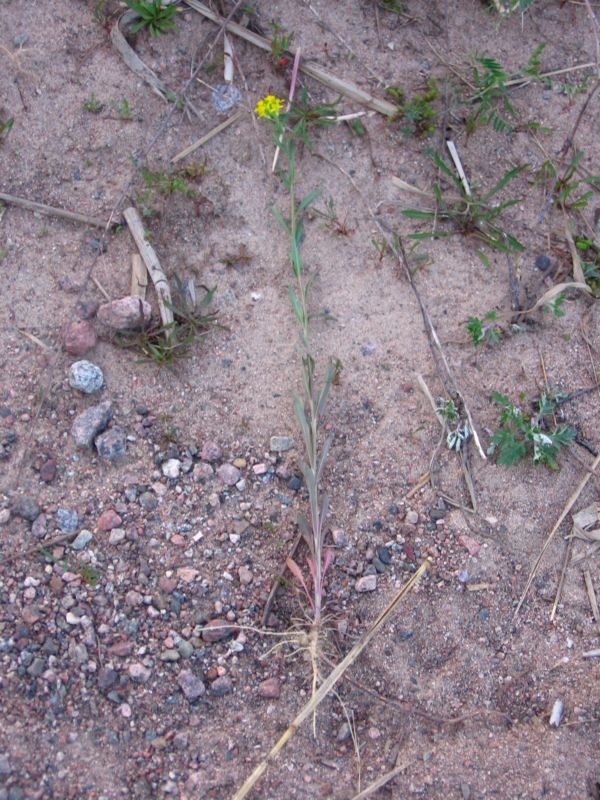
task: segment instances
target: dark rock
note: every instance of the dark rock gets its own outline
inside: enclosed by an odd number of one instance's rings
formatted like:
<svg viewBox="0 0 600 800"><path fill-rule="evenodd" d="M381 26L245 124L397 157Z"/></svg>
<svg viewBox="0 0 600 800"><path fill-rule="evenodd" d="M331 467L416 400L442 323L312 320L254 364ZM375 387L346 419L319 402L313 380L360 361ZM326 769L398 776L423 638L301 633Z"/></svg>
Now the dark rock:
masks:
<svg viewBox="0 0 600 800"><path fill-rule="evenodd" d="M295 491L299 491L302 486L302 480L296 476L292 476L287 483L287 487L291 490Z"/></svg>
<svg viewBox="0 0 600 800"><path fill-rule="evenodd" d="M33 522L40 514L41 509L36 500L30 496L22 496L15 500L12 505L12 513L16 516L20 517L28 521Z"/></svg>
<svg viewBox="0 0 600 800"><path fill-rule="evenodd" d="M546 255L541 255L536 258L535 263L535 267L541 271L545 272L549 270L551 266L551 262L550 258Z"/></svg>
<svg viewBox="0 0 600 800"><path fill-rule="evenodd" d="M76 305L76 311L81 320L90 320L95 316L99 308L99 304L97 300L93 298L86 298L78 301Z"/></svg>
<svg viewBox="0 0 600 800"><path fill-rule="evenodd" d="M53 481L56 475L57 467L56 461L53 459L49 459L41 465L39 474L42 481L49 483Z"/></svg>
<svg viewBox="0 0 600 800"><path fill-rule="evenodd" d="M258 689L260 697L271 699L276 699L280 697L281 689L280 683L278 679L274 677L262 681L259 685Z"/></svg>
<svg viewBox="0 0 600 800"><path fill-rule="evenodd" d="M98 686L102 691L106 691L112 688L117 683L118 675L116 671L109 667L103 667L99 669L97 680Z"/></svg>
<svg viewBox="0 0 600 800"><path fill-rule="evenodd" d="M207 624L202 632L202 638L205 642L212 643L225 639L236 633L238 629L226 620L222 619L214 619L207 623Z"/></svg>
<svg viewBox="0 0 600 800"><path fill-rule="evenodd" d="M158 499L154 493L150 492L143 492L139 498L139 503L143 510L149 512L153 511L157 508L158 504Z"/></svg>
<svg viewBox="0 0 600 800"><path fill-rule="evenodd" d="M99 455L104 459L113 462L121 458L126 453L126 434L120 427L116 426L108 431L97 436L94 441L96 447Z"/></svg>
<svg viewBox="0 0 600 800"><path fill-rule="evenodd" d="M377 549L377 556L381 562L385 565L389 565L391 562L391 555L389 550L386 546L382 546Z"/></svg>
<svg viewBox="0 0 600 800"><path fill-rule="evenodd" d="M229 694L233 691L233 684L232 680L228 675L224 675L213 681L210 687L211 693L215 696L220 697Z"/></svg>
<svg viewBox="0 0 600 800"><path fill-rule="evenodd" d="M97 405L90 407L76 417L71 429L71 433L79 447L91 447L94 440L105 429L112 418L113 413L111 401L105 401Z"/></svg>

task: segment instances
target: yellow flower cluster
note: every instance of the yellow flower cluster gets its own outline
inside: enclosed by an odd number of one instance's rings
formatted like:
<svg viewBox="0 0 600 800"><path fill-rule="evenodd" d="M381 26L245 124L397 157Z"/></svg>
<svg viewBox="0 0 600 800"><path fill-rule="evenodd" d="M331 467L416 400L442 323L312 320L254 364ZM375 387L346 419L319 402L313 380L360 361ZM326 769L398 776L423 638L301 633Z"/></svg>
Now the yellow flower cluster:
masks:
<svg viewBox="0 0 600 800"><path fill-rule="evenodd" d="M284 101L272 95L269 95L262 99L258 102L254 110L257 115L262 118L276 118L284 105Z"/></svg>

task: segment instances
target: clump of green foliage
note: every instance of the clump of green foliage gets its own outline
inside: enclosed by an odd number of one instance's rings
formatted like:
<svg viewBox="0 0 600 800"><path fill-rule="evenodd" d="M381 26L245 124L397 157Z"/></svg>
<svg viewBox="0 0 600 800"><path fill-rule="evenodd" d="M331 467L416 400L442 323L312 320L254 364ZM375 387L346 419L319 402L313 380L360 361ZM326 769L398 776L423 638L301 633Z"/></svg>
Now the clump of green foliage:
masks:
<svg viewBox="0 0 600 800"><path fill-rule="evenodd" d="M174 20L177 13L177 7L173 2L163 6L162 0L126 0L127 5L139 15L140 19L132 24L130 30L135 33L139 31L143 28L147 28L151 36L155 37L169 30L175 30Z"/></svg>
<svg viewBox="0 0 600 800"><path fill-rule="evenodd" d="M128 349L135 349L159 366L169 366L189 354L191 346L217 325L216 313L205 311L213 298L216 288L203 287L204 295L198 303L191 297L186 284L175 274L175 299L172 304L167 304L173 314L173 322L166 326L151 322L140 331L123 332L116 340L118 345Z"/></svg>
<svg viewBox="0 0 600 800"><path fill-rule="evenodd" d="M557 426L553 420L556 404L548 394L544 393L537 402L537 409L534 415L530 416L518 406L512 403L506 395L495 392L490 397L501 409L498 426L492 438L488 454L496 456L497 463L506 466L513 466L529 456L534 465L542 464L554 470L559 470L557 458L561 448L571 443L575 437L575 431L567 426ZM523 404L527 400L522 393L519 398Z"/></svg>
<svg viewBox="0 0 600 800"><path fill-rule="evenodd" d="M399 109L396 118L402 120L402 131L407 135L412 135L422 138L429 136L434 132L437 118L437 112L433 106L434 101L438 98L439 94L436 82L432 77L427 80L427 88L423 93L415 95L408 99L405 98L405 94L401 87L391 86L386 89L387 94L391 97Z"/></svg>
<svg viewBox="0 0 600 800"><path fill-rule="evenodd" d="M474 316L469 317L466 325L466 329L474 346L479 346L485 343L493 344L501 339L502 330L497 322L497 314L493 311L489 311L482 319Z"/></svg>
<svg viewBox="0 0 600 800"><path fill-rule="evenodd" d="M294 38L294 32L288 33L276 22L272 22L271 25L273 31L273 35L271 41L271 50L270 55L272 64L278 69L282 69L288 65L289 61L287 54Z"/></svg>
<svg viewBox="0 0 600 800"><path fill-rule="evenodd" d="M592 240L586 237L580 236L574 238L575 247L582 253L582 267L585 280L596 298L600 295L600 247Z"/></svg>
<svg viewBox="0 0 600 800"><path fill-rule="evenodd" d="M90 97L82 103L82 108L86 111L93 114L97 114L101 112L104 108L104 104L92 93Z"/></svg>
<svg viewBox="0 0 600 800"><path fill-rule="evenodd" d="M4 120L0 120L0 143L4 141L8 136L13 127L15 118L11 117Z"/></svg>
<svg viewBox="0 0 600 800"><path fill-rule="evenodd" d="M169 198L175 195L179 195L192 200L198 198L198 191L193 181L203 176L206 170L206 164L199 165L194 163L174 172L167 172L159 170L153 171L146 167L140 168L140 173L145 189L137 193L136 200L142 211L143 216L148 217L156 215L155 200L157 195L163 198Z"/></svg>
<svg viewBox="0 0 600 800"><path fill-rule="evenodd" d="M503 211L519 202L519 199L512 199L493 205L492 201L501 190L520 173L523 167L515 167L507 171L488 192L481 195L467 193L461 181L450 169L438 154L434 152L433 159L439 170L452 182L459 195L444 194L437 183L433 188L437 210L427 211L415 209L406 209L401 212L405 217L422 220L428 220L434 224L449 223L450 231L438 226L434 231L410 234L409 238L417 240L446 237L457 233L466 237L470 237L495 250L503 252L522 252L525 248L515 237L501 228L496 221ZM474 251L486 266L489 266L489 259L481 249Z"/></svg>

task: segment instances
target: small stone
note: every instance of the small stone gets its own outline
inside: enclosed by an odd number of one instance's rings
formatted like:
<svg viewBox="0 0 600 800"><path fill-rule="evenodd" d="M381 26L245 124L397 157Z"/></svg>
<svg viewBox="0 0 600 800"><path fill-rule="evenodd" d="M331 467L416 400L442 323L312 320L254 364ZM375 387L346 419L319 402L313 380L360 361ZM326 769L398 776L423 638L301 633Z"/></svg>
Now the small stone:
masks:
<svg viewBox="0 0 600 800"><path fill-rule="evenodd" d="M351 735L351 730L350 726L348 722L343 722L340 726L336 735L336 742L341 743L347 741Z"/></svg>
<svg viewBox="0 0 600 800"><path fill-rule="evenodd" d="M186 583L191 583L196 579L199 574L199 570L189 567L183 567L177 569L177 575L179 579Z"/></svg>
<svg viewBox="0 0 600 800"><path fill-rule="evenodd" d="M176 589L177 585L177 580L171 577L161 576L158 583L160 590L166 594L170 594Z"/></svg>
<svg viewBox="0 0 600 800"><path fill-rule="evenodd" d="M6 775L10 774L11 770L8 754L4 753L0 753L0 775Z"/></svg>
<svg viewBox="0 0 600 800"><path fill-rule="evenodd" d="M118 678L116 671L109 667L101 667L98 673L97 682L98 682L98 686L102 691L106 691L113 687L116 683Z"/></svg>
<svg viewBox="0 0 600 800"><path fill-rule="evenodd" d="M101 305L97 313L98 321L117 331L135 330L140 328L151 319L151 307L148 302L138 297L131 296L127 296Z"/></svg>
<svg viewBox="0 0 600 800"><path fill-rule="evenodd" d="M166 477L170 479L176 479L179 477L181 469L181 461L175 458L171 458L162 464L162 474Z"/></svg>
<svg viewBox="0 0 600 800"><path fill-rule="evenodd" d="M104 378L102 370L94 364L86 360L81 360L73 363L70 368L69 373L69 384L72 388L85 394L93 394L101 390L104 384Z"/></svg>
<svg viewBox="0 0 600 800"><path fill-rule="evenodd" d="M355 585L355 590L360 593L369 592L375 591L377 587L377 575L365 575L365 576L358 578Z"/></svg>
<svg viewBox="0 0 600 800"><path fill-rule="evenodd" d="M253 473L258 476L263 475L267 472L268 468L266 464L262 463L257 463L259 464L255 464L252 468Z"/></svg>
<svg viewBox="0 0 600 800"><path fill-rule="evenodd" d="M104 459L111 462L117 461L125 454L127 441L125 432L119 427L115 426L108 431L99 435L94 441L98 454Z"/></svg>
<svg viewBox="0 0 600 800"><path fill-rule="evenodd" d="M67 534L76 532L79 522L79 517L76 510L59 508L56 515L57 523L61 532Z"/></svg>
<svg viewBox="0 0 600 800"><path fill-rule="evenodd" d="M241 457L240 457L233 459L233 465L237 468L241 470L245 469L247 465L246 459Z"/></svg>
<svg viewBox="0 0 600 800"><path fill-rule="evenodd" d="M288 436L272 436L270 440L270 450L274 452L280 453L285 452L290 450L295 447L295 442L293 438Z"/></svg>
<svg viewBox="0 0 600 800"><path fill-rule="evenodd" d="M91 447L95 437L100 433L105 430L113 415L112 404L107 400L102 403L90 407L76 417L71 429L71 433L78 447Z"/></svg>
<svg viewBox="0 0 600 800"><path fill-rule="evenodd" d="M379 575L386 571L385 570L385 566L380 560L377 556L375 556L372 561L372 565L374 566L376 571Z"/></svg>
<svg viewBox="0 0 600 800"><path fill-rule="evenodd" d="M40 514L35 520L32 524L31 531L33 535L37 538L42 538L46 535L47 531L47 519L44 514Z"/></svg>
<svg viewBox="0 0 600 800"><path fill-rule="evenodd" d="M177 644L177 649L182 658L186 659L191 658L194 652L194 647L192 643L182 638Z"/></svg>
<svg viewBox="0 0 600 800"><path fill-rule="evenodd" d="M302 481L298 476L293 476L288 480L287 485L288 488L293 491L299 491L302 485Z"/></svg>
<svg viewBox="0 0 600 800"><path fill-rule="evenodd" d="M192 703L200 697L204 695L206 690L203 681L190 670L182 670L177 677L177 682L188 702Z"/></svg>
<svg viewBox="0 0 600 800"><path fill-rule="evenodd" d="M200 455L201 460L207 462L215 462L221 459L222 455L222 450L216 442L212 441L206 441L202 447Z"/></svg>
<svg viewBox="0 0 600 800"><path fill-rule="evenodd" d="M536 258L535 263L535 267L539 270L545 272L550 268L551 262L550 258L546 255L541 255Z"/></svg>
<svg viewBox="0 0 600 800"><path fill-rule="evenodd" d="M97 529L101 531L107 532L119 527L122 523L122 518L112 509L108 509L102 513L98 519L97 524Z"/></svg>
<svg viewBox="0 0 600 800"><path fill-rule="evenodd" d="M46 483L51 483L54 479L56 475L57 467L56 461L53 459L49 459L43 463L40 469L39 476L40 474L40 479Z"/></svg>
<svg viewBox="0 0 600 800"><path fill-rule="evenodd" d="M79 551L83 550L92 540L93 536L89 530L81 530L71 545L72 549Z"/></svg>
<svg viewBox="0 0 600 800"><path fill-rule="evenodd" d="M258 690L261 697L269 699L279 699L281 691L280 681L276 678L272 677L262 681L259 685Z"/></svg>
<svg viewBox="0 0 600 800"><path fill-rule="evenodd" d="M110 656L123 657L129 656L133 652L134 646L132 642L124 640L124 641L117 642L108 648L108 652Z"/></svg>
<svg viewBox="0 0 600 800"><path fill-rule="evenodd" d="M109 539L109 545L117 545L121 543L125 540L126 536L126 532L124 528L115 528L110 532Z"/></svg>
<svg viewBox="0 0 600 800"><path fill-rule="evenodd" d="M250 569L246 566L241 566L238 570L238 574L240 582L243 586L247 586L252 582L253 578L253 574Z"/></svg>
<svg viewBox="0 0 600 800"><path fill-rule="evenodd" d="M25 495L16 499L12 505L12 512L14 515L31 522L35 521L40 514L41 509L34 497Z"/></svg>
<svg viewBox="0 0 600 800"><path fill-rule="evenodd" d="M151 675L151 670L147 668L144 664L140 663L132 663L128 668L128 673L132 680L136 683L142 684L147 682Z"/></svg>
<svg viewBox="0 0 600 800"><path fill-rule="evenodd" d="M221 697L233 692L233 684L232 679L227 675L216 678L212 683L210 687L211 692L214 696Z"/></svg>
<svg viewBox="0 0 600 800"><path fill-rule="evenodd" d="M347 533L340 529L332 529L332 538L335 546L340 547L345 547L349 544L349 539Z"/></svg>
<svg viewBox="0 0 600 800"><path fill-rule="evenodd" d="M90 320L96 316L99 306L99 302L94 298L81 298L76 305L76 312L81 320Z"/></svg>
<svg viewBox="0 0 600 800"><path fill-rule="evenodd" d="M474 557L478 554L481 547L481 543L477 541L473 538L465 534L460 534L457 538L457 542L462 546L468 551L469 555Z"/></svg>
<svg viewBox="0 0 600 800"><path fill-rule="evenodd" d="M216 471L219 478L226 486L233 486L241 479L241 472L231 464L223 464Z"/></svg>
<svg viewBox="0 0 600 800"><path fill-rule="evenodd" d="M64 349L68 354L76 357L80 357L84 355L90 350L94 348L97 342L97 334L93 325L89 320L78 320L69 324L65 333L63 345Z"/></svg>
<svg viewBox="0 0 600 800"><path fill-rule="evenodd" d="M161 653L160 658L162 661L169 662L175 662L179 660L181 656L177 649L169 648Z"/></svg>
<svg viewBox="0 0 600 800"><path fill-rule="evenodd" d="M205 628L202 632L202 639L208 643L212 643L226 639L237 632L236 628L223 619L213 619L206 624Z"/></svg>
<svg viewBox="0 0 600 800"><path fill-rule="evenodd" d="M384 546L377 548L377 556L381 562L385 565L389 565L391 562L391 556L390 552L388 548Z"/></svg>
<svg viewBox="0 0 600 800"><path fill-rule="evenodd" d="M407 512L405 519L406 523L413 526L418 524L419 520L419 516L417 512L412 510Z"/></svg>
<svg viewBox="0 0 600 800"><path fill-rule="evenodd" d="M152 492L143 492L139 498L139 503L143 510L147 512L153 511L157 508L158 504L158 499L156 495Z"/></svg>
<svg viewBox="0 0 600 800"><path fill-rule="evenodd" d="M214 469L210 464L203 462L195 464L192 475L195 482L203 481L211 477L214 473Z"/></svg>
<svg viewBox="0 0 600 800"><path fill-rule="evenodd" d="M45 662L43 658L37 657L33 661L27 670L28 674L33 677L37 677L41 675L45 668Z"/></svg>

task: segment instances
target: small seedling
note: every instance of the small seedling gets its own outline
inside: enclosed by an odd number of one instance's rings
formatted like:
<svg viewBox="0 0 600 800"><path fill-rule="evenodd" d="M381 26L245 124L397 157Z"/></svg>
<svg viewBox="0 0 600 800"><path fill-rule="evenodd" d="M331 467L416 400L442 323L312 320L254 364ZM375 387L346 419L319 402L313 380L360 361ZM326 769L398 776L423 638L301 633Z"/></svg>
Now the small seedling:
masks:
<svg viewBox="0 0 600 800"><path fill-rule="evenodd" d="M307 88L302 88L299 99L291 107L289 111L279 114L279 120L287 129L287 134L310 149L309 129L317 127L332 127L335 123L336 109L339 99L331 103L324 103L313 105L309 102Z"/></svg>
<svg viewBox="0 0 600 800"><path fill-rule="evenodd" d="M453 231L436 230L431 232L410 234L409 238L417 240L446 237L454 233L473 238L492 249L504 252L522 252L525 248L517 239L497 225L496 221L503 211L519 202L518 198L492 205L491 202L500 191L522 171L523 167L516 167L507 171L488 192L480 196L467 193L461 181L450 169L438 154L434 152L433 159L435 164L445 176L449 178L458 192L458 196L445 196L437 183L434 187L434 193L437 204L437 211L425 211L414 209L406 209L401 212L405 217L435 222L446 222L451 224ZM489 258L479 248L476 253L485 266L489 266Z"/></svg>
<svg viewBox="0 0 600 800"><path fill-rule="evenodd" d="M155 37L169 30L175 30L174 19L177 13L177 9L174 3L163 5L162 0L126 0L127 5L139 15L140 19L132 24L130 29L134 34L143 28L147 28L151 36Z"/></svg>
<svg viewBox="0 0 600 800"><path fill-rule="evenodd" d="M496 132L510 132L511 124L506 117L516 118L516 112L509 99L507 83L509 76L495 59L482 55L476 55L472 73L472 82L475 87L475 94L469 99L473 109L467 119L466 124L467 135L471 135L482 126L491 125Z"/></svg>
<svg viewBox="0 0 600 800"><path fill-rule="evenodd" d="M150 217L158 213L153 203L155 195L165 198L169 198L177 194L181 195L186 198L196 200L199 194L191 183L192 179L191 174L195 177L201 173L196 172L197 167L195 163L173 173L151 170L146 167L141 167L140 174L146 189L137 193L136 200L142 211L143 216Z"/></svg>
<svg viewBox="0 0 600 800"><path fill-rule="evenodd" d="M574 239L575 246L582 254L582 267L585 280L595 296L600 295L600 247L592 240L586 237L576 236Z"/></svg>
<svg viewBox="0 0 600 800"><path fill-rule="evenodd" d="M506 466L513 466L526 457L531 457L534 465L542 464L554 470L559 470L557 459L561 447L568 445L575 437L575 431L567 426L556 426L552 419L556 407L555 403L548 394L543 393L537 403L536 413L531 417L520 408L511 402L507 396L494 392L490 398L502 408L498 426L492 438L488 455L496 455L497 463ZM526 401L525 395L520 395L521 403ZM553 422L552 430L548 424L549 420Z"/></svg>
<svg viewBox="0 0 600 800"><path fill-rule="evenodd" d="M562 175L558 180L555 187L555 203L565 210L580 210L586 208L593 194L592 190L584 191L583 193L579 193L586 186L596 185L600 184L600 176L591 176L579 179L574 176L583 157L583 153L578 150L575 154ZM554 172L554 178L557 172Z"/></svg>
<svg viewBox="0 0 600 800"><path fill-rule="evenodd" d="M86 111L93 114L97 114L101 112L104 108L104 104L93 94L87 100L82 103L82 108Z"/></svg>
<svg viewBox="0 0 600 800"><path fill-rule="evenodd" d="M564 292L562 292L550 302L543 306L543 310L547 312L552 313L555 317L559 318L565 316L565 312L562 306L566 300L566 296Z"/></svg>
<svg viewBox="0 0 600 800"><path fill-rule="evenodd" d="M394 13L400 16L404 13L402 5L399 0L378 0L377 4L381 9L390 13Z"/></svg>
<svg viewBox="0 0 600 800"><path fill-rule="evenodd" d="M436 408L436 414L444 424L448 430L446 439L447 447L451 450L458 452L468 440L471 435L471 429L467 422L463 423L458 410L453 400L440 398Z"/></svg>
<svg viewBox="0 0 600 800"><path fill-rule="evenodd" d="M274 22L270 24L273 30L273 36L271 40L271 61L274 66L279 69L285 68L288 64L289 60L287 52L290 47L294 37L294 33L288 33L280 26Z"/></svg>
<svg viewBox="0 0 600 800"><path fill-rule="evenodd" d="M127 99L123 99L123 100L119 106L115 101L111 101L111 106L117 113L120 118L125 121L130 121L132 118L130 107Z"/></svg>
<svg viewBox="0 0 600 800"><path fill-rule="evenodd" d="M432 104L438 98L439 94L434 78L429 78L427 82L427 90L406 100L404 91L399 87L392 86L387 88L386 92L391 97L398 108L397 118L401 119L403 123L402 130L406 135L412 135L422 138L429 136L435 131L435 122L437 118L437 113Z"/></svg>
<svg viewBox="0 0 600 800"><path fill-rule="evenodd" d="M11 117L3 121L0 121L0 143L4 141L8 136L13 127L14 123L14 119L15 118Z"/></svg>
<svg viewBox="0 0 600 800"><path fill-rule="evenodd" d="M483 318L473 317L469 317L466 325L466 329L474 346L479 346L485 342L492 344L500 340L502 331L501 327L497 324L497 314L493 311L489 311Z"/></svg>
<svg viewBox="0 0 600 800"><path fill-rule="evenodd" d="M310 211L308 215L315 215L324 219L324 227L331 232L341 236L348 236L355 231L347 225L347 213L342 222L337 215L335 208L335 203L332 196L326 202L324 212L313 207Z"/></svg>

